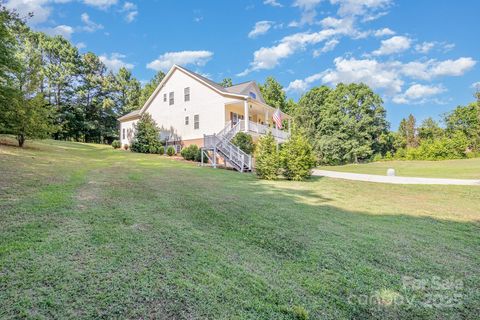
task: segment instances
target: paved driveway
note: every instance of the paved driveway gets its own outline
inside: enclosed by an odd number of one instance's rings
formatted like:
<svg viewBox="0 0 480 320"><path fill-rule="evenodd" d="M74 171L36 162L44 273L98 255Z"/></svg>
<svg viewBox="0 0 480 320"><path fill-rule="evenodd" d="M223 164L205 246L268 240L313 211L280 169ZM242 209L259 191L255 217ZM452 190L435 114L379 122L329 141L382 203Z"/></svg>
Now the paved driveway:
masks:
<svg viewBox="0 0 480 320"><path fill-rule="evenodd" d="M444 185L476 185L480 186L480 180L470 179L456 179L434 178L408 177L390 176L386 176L366 174L362 174L342 172L313 169L313 176L323 176L332 178L336 178L350 180L373 182L381 183L400 184L426 184L433 185L431 184Z"/></svg>

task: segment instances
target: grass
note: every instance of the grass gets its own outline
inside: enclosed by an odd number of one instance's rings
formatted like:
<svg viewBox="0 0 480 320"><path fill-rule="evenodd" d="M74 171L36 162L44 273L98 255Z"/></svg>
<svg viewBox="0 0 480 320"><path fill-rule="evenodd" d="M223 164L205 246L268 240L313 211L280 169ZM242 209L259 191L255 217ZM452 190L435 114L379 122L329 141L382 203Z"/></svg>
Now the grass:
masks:
<svg viewBox="0 0 480 320"><path fill-rule="evenodd" d="M142 155L98 145L50 141L28 142L25 150L0 144L0 318L90 318L239 319L356 319L375 318L474 319L480 312L480 188L453 186L400 186L317 178L306 182L260 181L252 175L217 169L205 168L155 155ZM454 288L441 289L437 286L421 288L403 288L403 277L412 277L430 284L454 280L461 283ZM460 304L424 306L432 294L438 299L458 295ZM399 297L410 299L411 303L401 303Z"/></svg>
<svg viewBox="0 0 480 320"><path fill-rule="evenodd" d="M366 174L387 175L386 174L388 168L394 168L398 176L426 177L441 178L476 179L480 179L480 158L475 158L471 159L448 160L440 161L381 161L363 164L353 164L338 166L323 166L319 169Z"/></svg>

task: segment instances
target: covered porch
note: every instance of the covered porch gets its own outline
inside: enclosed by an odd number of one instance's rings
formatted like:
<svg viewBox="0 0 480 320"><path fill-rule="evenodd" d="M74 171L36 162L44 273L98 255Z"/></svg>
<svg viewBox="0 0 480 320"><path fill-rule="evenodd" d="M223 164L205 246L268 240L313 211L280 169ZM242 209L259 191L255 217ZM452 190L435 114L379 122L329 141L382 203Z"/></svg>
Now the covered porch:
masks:
<svg viewBox="0 0 480 320"><path fill-rule="evenodd" d="M291 127L291 118L288 114L281 112L282 121L287 128L277 129L272 117L276 109L268 105L252 99L247 100L241 100L225 104L225 123L229 123L233 126L239 123L241 131L250 133L255 141L260 136L271 132L279 142L284 142L289 138Z"/></svg>

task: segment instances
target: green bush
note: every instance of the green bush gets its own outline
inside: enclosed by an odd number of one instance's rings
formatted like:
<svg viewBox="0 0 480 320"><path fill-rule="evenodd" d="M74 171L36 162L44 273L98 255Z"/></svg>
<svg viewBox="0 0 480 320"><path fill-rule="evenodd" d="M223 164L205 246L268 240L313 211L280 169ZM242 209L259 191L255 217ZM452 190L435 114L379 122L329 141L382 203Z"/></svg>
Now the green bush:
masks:
<svg viewBox="0 0 480 320"><path fill-rule="evenodd" d="M168 156L172 156L175 155L176 151L175 153L175 148L173 146L169 146L168 145L167 150L166 152Z"/></svg>
<svg viewBox="0 0 480 320"><path fill-rule="evenodd" d="M181 155L185 160L194 161L198 153L199 149L197 145L193 144L186 147L181 150Z"/></svg>
<svg viewBox="0 0 480 320"><path fill-rule="evenodd" d="M159 138L160 130L155 122L149 114L145 112L135 126L135 133L133 141L130 148L133 152L148 153L158 153L161 146L161 143Z"/></svg>
<svg viewBox="0 0 480 320"><path fill-rule="evenodd" d="M201 162L202 160L201 161L202 157L201 155L202 151L200 147L195 155L195 159L193 159L197 162ZM203 163L207 163L208 162L208 158L204 155L203 159Z"/></svg>
<svg viewBox="0 0 480 320"><path fill-rule="evenodd" d="M301 181L311 176L311 170L316 164L316 159L314 155L312 147L305 137L305 135L301 132L297 132L291 136L289 140L283 145L280 153L281 161L281 165L283 169L283 175L290 180Z"/></svg>
<svg viewBox="0 0 480 320"><path fill-rule="evenodd" d="M111 145L114 149L122 148L121 147L121 142L118 140L114 140Z"/></svg>
<svg viewBox="0 0 480 320"><path fill-rule="evenodd" d="M254 152L254 148L255 146L253 142L252 136L250 134L243 132L238 132L232 140L232 144L238 146L241 150L250 155Z"/></svg>
<svg viewBox="0 0 480 320"><path fill-rule="evenodd" d="M275 140L272 134L268 132L268 134L260 138L256 147L255 154L255 167L257 176L262 179L271 180L277 179L280 166L280 158L277 149Z"/></svg>
<svg viewBox="0 0 480 320"><path fill-rule="evenodd" d="M165 150L164 146L160 146L158 149L158 154L163 155L165 154Z"/></svg>

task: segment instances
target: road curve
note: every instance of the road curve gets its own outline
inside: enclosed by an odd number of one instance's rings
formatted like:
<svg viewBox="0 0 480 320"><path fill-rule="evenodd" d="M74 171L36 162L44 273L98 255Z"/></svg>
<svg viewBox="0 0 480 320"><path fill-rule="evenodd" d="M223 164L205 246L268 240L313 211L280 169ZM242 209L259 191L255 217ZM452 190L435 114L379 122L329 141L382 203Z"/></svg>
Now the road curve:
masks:
<svg viewBox="0 0 480 320"><path fill-rule="evenodd" d="M322 176L326 177L350 180L361 181L374 182L379 183L402 184L412 184L435 185L473 185L480 186L480 180L472 179L458 179L436 178L408 177L392 176L388 176L342 172L323 170L317 169L313 169L312 176Z"/></svg>

